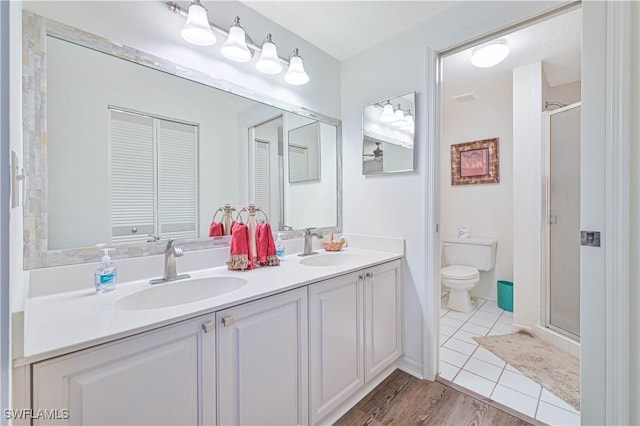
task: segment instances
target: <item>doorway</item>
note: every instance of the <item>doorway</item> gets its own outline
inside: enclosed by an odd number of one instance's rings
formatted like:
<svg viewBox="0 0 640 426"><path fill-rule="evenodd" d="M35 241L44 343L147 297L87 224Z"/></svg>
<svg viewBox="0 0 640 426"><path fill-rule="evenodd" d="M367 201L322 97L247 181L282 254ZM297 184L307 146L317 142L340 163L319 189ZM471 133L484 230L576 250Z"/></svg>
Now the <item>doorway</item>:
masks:
<svg viewBox="0 0 640 426"><path fill-rule="evenodd" d="M545 298L552 294L557 305L573 290L557 291L560 287L545 292L545 268L561 271L561 265L545 261L541 256L543 245L543 152L545 138L542 130L544 99L554 99L569 104L580 101L581 9L572 9L537 23L498 34L494 37L510 46L509 57L491 69L470 66L473 50L493 40L485 37L481 43L471 44L442 54L442 118L440 154L440 238L447 238L470 233L471 237L498 239L495 268L480 272L480 278L469 294L477 301L472 312L458 312L448 309L446 288L442 289L440 321L440 377L546 423L580 424L580 413L519 371L478 344L473 337L511 333L520 329L535 330L549 325L542 308L550 305ZM454 145L485 140L499 138L499 182L454 185L452 154ZM514 282L513 313L498 306L497 281ZM556 325L561 323L561 311L544 308ZM579 288L580 279L576 269L568 269L566 273ZM561 249L558 243L562 233L553 231L555 251ZM535 95L523 97L524 89L536 87ZM579 297L576 307L569 316L579 316ZM571 246L579 252L579 242L574 239ZM574 355L579 355L579 345L572 346ZM580 107L576 111L579 129ZM531 114L522 120L523 111ZM566 60L560 68L557 60Z"/></svg>

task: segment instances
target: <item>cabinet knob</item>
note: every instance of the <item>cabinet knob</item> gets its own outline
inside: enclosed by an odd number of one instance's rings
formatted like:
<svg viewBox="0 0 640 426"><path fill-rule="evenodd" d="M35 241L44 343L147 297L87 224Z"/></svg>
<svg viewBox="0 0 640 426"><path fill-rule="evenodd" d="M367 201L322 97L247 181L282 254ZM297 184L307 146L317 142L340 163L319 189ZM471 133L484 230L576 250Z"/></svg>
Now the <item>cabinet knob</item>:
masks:
<svg viewBox="0 0 640 426"><path fill-rule="evenodd" d="M205 333L208 333L215 330L215 322L213 321L208 321L202 324L202 328Z"/></svg>
<svg viewBox="0 0 640 426"><path fill-rule="evenodd" d="M364 274L363 276L362 274L358 276L359 281L360 280L364 280Z"/></svg>
<svg viewBox="0 0 640 426"><path fill-rule="evenodd" d="M234 318L231 316L226 316L222 318L222 322L225 327L228 326L232 325L234 322Z"/></svg>
<svg viewBox="0 0 640 426"><path fill-rule="evenodd" d="M132 233L137 233L138 231L139 230L135 227L134 226L131 230Z"/></svg>
<svg viewBox="0 0 640 426"><path fill-rule="evenodd" d="M373 278L373 273L371 272L367 272L366 274L366 278Z"/></svg>

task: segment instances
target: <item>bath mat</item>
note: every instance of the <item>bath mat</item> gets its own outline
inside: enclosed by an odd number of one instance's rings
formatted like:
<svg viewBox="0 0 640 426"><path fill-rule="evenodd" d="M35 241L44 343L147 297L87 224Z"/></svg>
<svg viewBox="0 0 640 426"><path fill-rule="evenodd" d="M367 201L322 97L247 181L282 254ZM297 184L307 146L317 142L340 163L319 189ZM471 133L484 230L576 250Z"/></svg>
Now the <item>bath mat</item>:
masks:
<svg viewBox="0 0 640 426"><path fill-rule="evenodd" d="M545 342L526 331L522 330L515 333L505 335L474 337L475 341L515 368L523 374L541 385L579 411L580 407L580 361L575 357Z"/></svg>

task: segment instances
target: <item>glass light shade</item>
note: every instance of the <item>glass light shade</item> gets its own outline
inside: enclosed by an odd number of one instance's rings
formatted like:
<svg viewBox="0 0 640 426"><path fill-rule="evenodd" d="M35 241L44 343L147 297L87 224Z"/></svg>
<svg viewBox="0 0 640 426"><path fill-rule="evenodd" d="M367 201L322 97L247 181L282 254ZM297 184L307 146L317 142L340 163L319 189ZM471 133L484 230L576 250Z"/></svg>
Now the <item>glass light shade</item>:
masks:
<svg viewBox="0 0 640 426"><path fill-rule="evenodd" d="M374 156L374 161L377 162L381 162L383 160L383 156L381 155L377 156Z"/></svg>
<svg viewBox="0 0 640 426"><path fill-rule="evenodd" d="M394 112L393 107L390 103L388 103L384 105L383 111L379 119L380 121L385 123L389 123L395 120L395 116Z"/></svg>
<svg viewBox="0 0 640 426"><path fill-rule="evenodd" d="M309 81L309 77L305 71L303 62L300 56L295 55L290 57L290 63L287 71L285 74L284 79L288 84L297 85L304 85Z"/></svg>
<svg viewBox="0 0 640 426"><path fill-rule="evenodd" d="M506 40L499 40L490 44L477 48L472 51L471 63L475 66L481 68L486 68L494 66L503 61L509 55L509 48L506 43Z"/></svg>
<svg viewBox="0 0 640 426"><path fill-rule="evenodd" d="M400 108L399 108L395 110L394 116L394 120L391 124L395 127L399 127L403 126L406 122L405 121L404 111Z"/></svg>
<svg viewBox="0 0 640 426"><path fill-rule="evenodd" d="M233 24L229 31L229 37L221 49L221 53L227 58L233 61L240 62L248 62L251 58L251 53L246 45L245 32L241 26Z"/></svg>
<svg viewBox="0 0 640 426"><path fill-rule="evenodd" d="M413 132L415 124L413 115L410 114L412 113L408 113L405 117L405 122L401 129L404 129Z"/></svg>
<svg viewBox="0 0 640 426"><path fill-rule="evenodd" d="M255 66L257 70L263 73L272 75L280 73L282 71L283 67L278 57L277 52L276 45L272 42L265 42L262 46L262 50L261 55Z"/></svg>
<svg viewBox="0 0 640 426"><path fill-rule="evenodd" d="M209 46L215 44L216 38L211 29L208 22L207 13L203 6L197 3L193 3L189 8L187 20L181 32L182 38L190 43L200 46Z"/></svg>

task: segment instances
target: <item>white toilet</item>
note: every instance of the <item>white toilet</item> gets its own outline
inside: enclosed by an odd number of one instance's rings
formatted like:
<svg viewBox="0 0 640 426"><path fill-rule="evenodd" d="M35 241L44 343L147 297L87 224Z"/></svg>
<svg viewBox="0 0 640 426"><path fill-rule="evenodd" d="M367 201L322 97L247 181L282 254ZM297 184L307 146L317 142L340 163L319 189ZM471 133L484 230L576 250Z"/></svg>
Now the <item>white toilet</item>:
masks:
<svg viewBox="0 0 640 426"><path fill-rule="evenodd" d="M489 271L494 269L497 245L497 240L493 239L473 238L452 238L443 238L442 243L443 262L446 266L441 269L441 283L450 290L448 308L454 310L464 312L470 312L473 308L474 303L470 296L470 291L479 281L479 271Z"/></svg>

